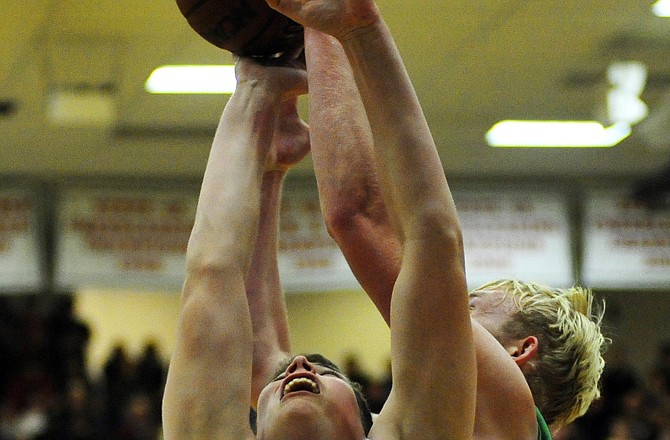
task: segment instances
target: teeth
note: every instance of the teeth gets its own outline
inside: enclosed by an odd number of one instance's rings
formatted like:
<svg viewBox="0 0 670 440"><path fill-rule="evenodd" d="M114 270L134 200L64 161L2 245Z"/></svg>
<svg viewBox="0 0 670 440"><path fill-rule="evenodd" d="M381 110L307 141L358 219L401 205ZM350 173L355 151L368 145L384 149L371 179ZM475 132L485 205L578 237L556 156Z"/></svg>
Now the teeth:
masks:
<svg viewBox="0 0 670 440"><path fill-rule="evenodd" d="M303 390L305 391L309 391L313 393L318 393L319 391L317 384L312 380L308 378L304 377L300 377L292 380L285 386L283 395L285 395L293 391L299 391Z"/></svg>

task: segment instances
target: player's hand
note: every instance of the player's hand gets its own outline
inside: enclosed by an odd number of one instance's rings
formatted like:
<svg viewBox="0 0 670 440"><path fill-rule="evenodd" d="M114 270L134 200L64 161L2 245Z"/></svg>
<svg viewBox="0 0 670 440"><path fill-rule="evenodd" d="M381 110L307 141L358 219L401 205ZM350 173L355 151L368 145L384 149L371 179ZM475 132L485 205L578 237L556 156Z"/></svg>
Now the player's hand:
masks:
<svg viewBox="0 0 670 440"><path fill-rule="evenodd" d="M269 6L304 26L319 30L340 39L355 31L366 27L376 22L380 17L379 11L373 0L266 0Z"/></svg>
<svg viewBox="0 0 670 440"><path fill-rule="evenodd" d="M310 143L308 126L299 116L297 108L297 98L293 97L282 102L279 116L277 121L271 149L268 158L268 162L266 165L266 170L277 170L286 171L291 167L299 162L306 156L310 149Z"/></svg>

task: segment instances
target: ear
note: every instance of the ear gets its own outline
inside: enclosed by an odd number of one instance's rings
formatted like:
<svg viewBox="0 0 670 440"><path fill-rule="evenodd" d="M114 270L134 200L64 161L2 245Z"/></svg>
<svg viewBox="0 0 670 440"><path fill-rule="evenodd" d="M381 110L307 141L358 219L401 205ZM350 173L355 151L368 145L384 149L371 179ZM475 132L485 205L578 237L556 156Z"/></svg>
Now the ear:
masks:
<svg viewBox="0 0 670 440"><path fill-rule="evenodd" d="M514 344L510 344L507 348L508 353L511 355L517 365L521 368L529 361L535 358L538 353L538 339L534 336L529 336L523 339L517 340Z"/></svg>

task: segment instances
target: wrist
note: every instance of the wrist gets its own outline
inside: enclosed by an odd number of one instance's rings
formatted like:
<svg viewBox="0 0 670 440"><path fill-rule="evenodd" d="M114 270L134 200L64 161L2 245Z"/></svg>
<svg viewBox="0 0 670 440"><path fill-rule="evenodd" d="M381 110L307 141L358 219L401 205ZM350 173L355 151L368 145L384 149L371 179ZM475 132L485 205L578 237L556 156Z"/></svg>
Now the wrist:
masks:
<svg viewBox="0 0 670 440"><path fill-rule="evenodd" d="M365 12L361 12L361 16L359 19L360 24L354 27L348 31L336 37L342 45L359 40L364 40L370 38L376 38L373 36L386 26L380 11L374 3L372 3L371 8Z"/></svg>
<svg viewBox="0 0 670 440"><path fill-rule="evenodd" d="M249 95L249 98L266 102L273 105L277 103L281 102L281 95L280 91L274 91L270 86L268 82L261 79L253 78L248 79L238 79L235 89L234 94L243 95Z"/></svg>
<svg viewBox="0 0 670 440"><path fill-rule="evenodd" d="M271 169L267 169L264 171L263 178L265 181L278 183L282 182L288 170L289 169L277 168L273 168Z"/></svg>

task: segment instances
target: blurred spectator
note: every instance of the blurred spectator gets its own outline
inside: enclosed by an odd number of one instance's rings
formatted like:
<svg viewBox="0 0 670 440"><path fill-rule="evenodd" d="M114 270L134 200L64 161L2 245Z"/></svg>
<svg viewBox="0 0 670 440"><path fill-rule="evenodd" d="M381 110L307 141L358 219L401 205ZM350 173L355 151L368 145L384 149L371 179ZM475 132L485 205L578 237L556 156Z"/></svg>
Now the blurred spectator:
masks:
<svg viewBox="0 0 670 440"><path fill-rule="evenodd" d="M635 437L633 437L631 426L630 428L628 421L623 418L615 418L612 422L610 428L610 432L608 436L607 435L607 440L631 440Z"/></svg>
<svg viewBox="0 0 670 440"><path fill-rule="evenodd" d="M147 395L151 402L152 406L152 412L155 424L160 422L162 398L167 368L160 356L156 342L150 340L145 343L143 351L137 363L136 375L137 377L137 389Z"/></svg>
<svg viewBox="0 0 670 440"><path fill-rule="evenodd" d="M668 395L664 391L665 383L657 368L650 371L646 384L640 377L628 361L625 351L620 348L613 348L609 354L605 371L602 380L602 398L595 402L584 417L577 419L573 424L556 435L556 440L667 440L667 429L666 424L670 423L668 401Z"/></svg>
<svg viewBox="0 0 670 440"><path fill-rule="evenodd" d="M92 440L100 438L101 427L99 423L98 416L100 408L96 405L90 395L90 391L85 379L81 378L79 379L71 378L66 387L66 391L63 397L63 404L55 409L51 415L48 433L39 440L56 440L60 439L83 440Z"/></svg>
<svg viewBox="0 0 670 440"><path fill-rule="evenodd" d="M48 428L48 415L55 402L55 397L52 377L40 362L33 360L28 364L12 379L4 397L3 405L3 419L2 434L9 439L35 439L46 432Z"/></svg>
<svg viewBox="0 0 670 440"><path fill-rule="evenodd" d="M345 358L343 366L343 372L354 382L358 383L362 388L364 395L367 395L367 391L371 382L369 374L365 372L361 365L359 358L356 354L350 353Z"/></svg>
<svg viewBox="0 0 670 440"><path fill-rule="evenodd" d="M137 392L132 395L125 405L121 421L118 428L117 440L157 440L159 432L159 425L155 422L156 417L152 403L151 398L143 392Z"/></svg>
<svg viewBox="0 0 670 440"><path fill-rule="evenodd" d="M620 347L612 346L607 356L605 369L602 375L601 382L602 394L607 397L603 400L602 411L615 415L621 412L624 396L636 388L640 385L640 378L629 362L625 351Z"/></svg>
<svg viewBox="0 0 670 440"><path fill-rule="evenodd" d="M390 360L388 360L386 365L386 370L383 377L378 380L372 381L369 387L367 396L369 405L372 412L379 413L386 401L390 393L392 384L391 365Z"/></svg>
<svg viewBox="0 0 670 440"><path fill-rule="evenodd" d="M656 367L660 375L664 378L665 386L665 393L670 395L670 341L666 342L660 347L656 363Z"/></svg>
<svg viewBox="0 0 670 440"><path fill-rule="evenodd" d="M623 397L621 415L615 419L610 424L611 430L616 430L622 421L626 424L627 430L628 440L654 440L656 437L656 429L650 417L653 404L646 392L641 388L635 388L628 391Z"/></svg>
<svg viewBox="0 0 670 440"><path fill-rule="evenodd" d="M106 400L105 415L107 428L112 432L115 427L120 425L125 406L136 386L136 375L135 365L129 356L125 345L117 342L114 346L104 366L104 380Z"/></svg>
<svg viewBox="0 0 670 440"><path fill-rule="evenodd" d="M90 329L88 325L77 317L74 312L74 299L68 295L58 295L50 325L50 333L52 340L50 358L58 388L63 389L67 386L70 378L87 377L86 360L86 351L90 336Z"/></svg>

